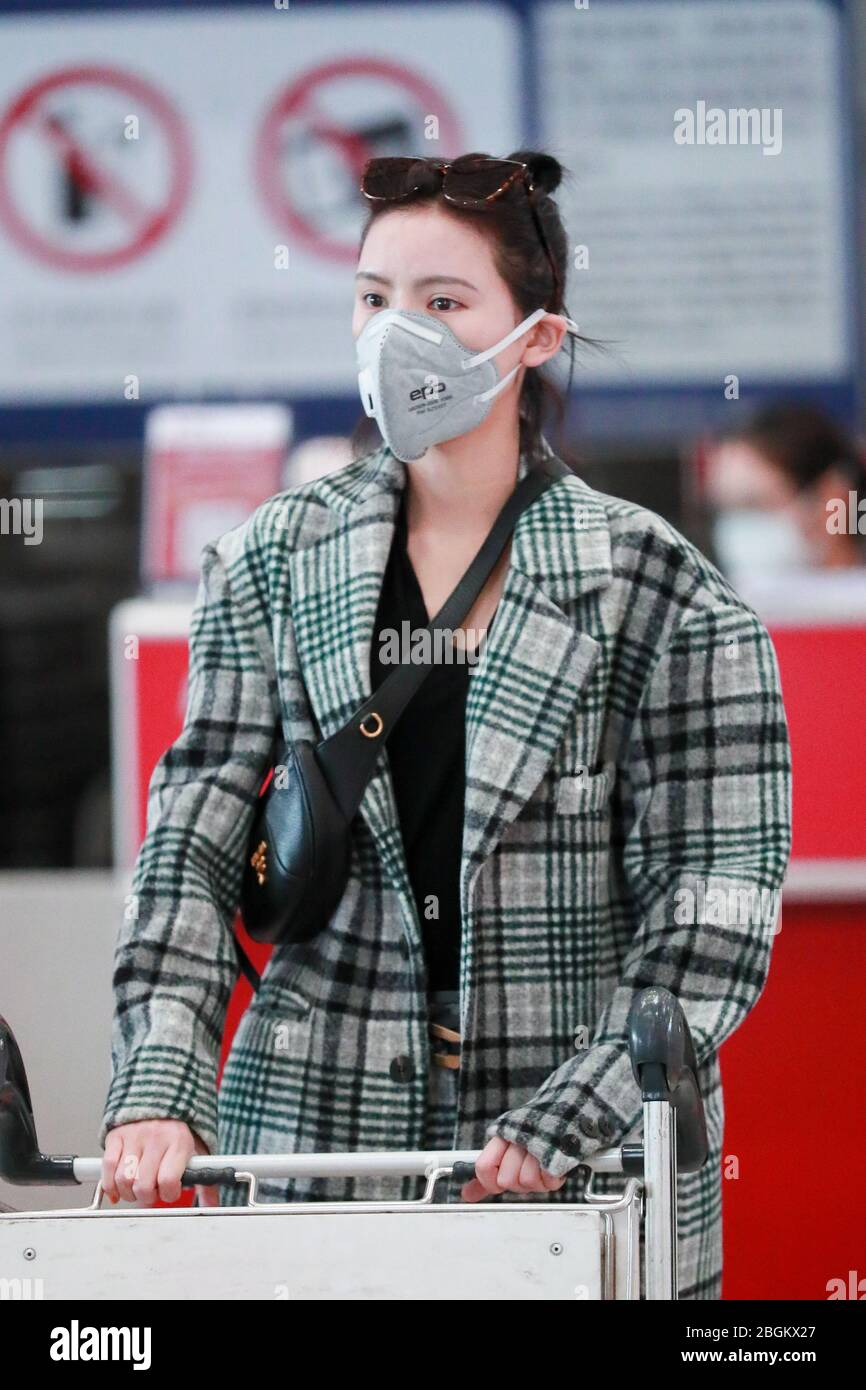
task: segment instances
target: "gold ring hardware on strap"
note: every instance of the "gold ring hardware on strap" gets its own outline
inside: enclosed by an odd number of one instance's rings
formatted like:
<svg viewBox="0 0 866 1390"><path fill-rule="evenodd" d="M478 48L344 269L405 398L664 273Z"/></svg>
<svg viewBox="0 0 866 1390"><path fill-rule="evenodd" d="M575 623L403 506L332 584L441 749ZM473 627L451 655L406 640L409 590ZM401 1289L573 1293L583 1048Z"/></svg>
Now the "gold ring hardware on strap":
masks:
<svg viewBox="0 0 866 1390"><path fill-rule="evenodd" d="M442 1024L430 1022L428 1026L435 1037L448 1041L458 1042L462 1041L460 1033Z"/></svg>
<svg viewBox="0 0 866 1390"><path fill-rule="evenodd" d="M431 1056L434 1063L442 1068L453 1069L459 1069L460 1065L460 1059L459 1055L453 1054L445 1054L433 1053Z"/></svg>
<svg viewBox="0 0 866 1390"><path fill-rule="evenodd" d="M376 711L368 713L360 723L359 727L362 734L368 738L377 738L381 733L384 726L382 718ZM377 721L375 727L371 729L364 726L371 720Z"/></svg>
<svg viewBox="0 0 866 1390"><path fill-rule="evenodd" d="M460 1044L463 1040L460 1033L442 1024L430 1022L428 1026L432 1036L447 1042ZM431 1057L434 1064L446 1069L458 1069L462 1063L459 1051L449 1053L432 1052Z"/></svg>
<svg viewBox="0 0 866 1390"><path fill-rule="evenodd" d="M266 880L267 870L267 842L262 839L250 859L250 863L256 873L257 881L259 886L263 886Z"/></svg>

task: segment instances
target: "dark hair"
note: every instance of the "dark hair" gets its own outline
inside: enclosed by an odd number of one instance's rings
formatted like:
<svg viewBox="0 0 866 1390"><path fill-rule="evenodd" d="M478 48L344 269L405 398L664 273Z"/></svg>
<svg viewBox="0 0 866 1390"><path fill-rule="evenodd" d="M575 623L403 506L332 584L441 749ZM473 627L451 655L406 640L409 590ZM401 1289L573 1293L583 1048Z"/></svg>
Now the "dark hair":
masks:
<svg viewBox="0 0 866 1390"><path fill-rule="evenodd" d="M372 205L361 231L359 251L374 220L389 211L421 203L435 204L458 219L468 219L490 241L498 271L524 316L543 304L549 312L568 314L564 301L568 264L568 240L559 209L551 196L558 187L566 170L555 157L542 151L518 150L506 157L528 164L534 188L535 208L559 276L561 292L558 297L552 269L531 213L526 188L519 179L484 211L459 208L442 197L441 182L435 171L436 158L419 159L411 171L411 183L419 188L402 201ZM566 395L538 368L525 373L520 392L520 450L532 456L538 452L548 406L556 413L557 427L556 451L573 469L580 462L564 443L565 401L572 385L576 341L599 348L597 340L569 334L566 339L570 358ZM356 458L374 447L379 434L376 422L362 413L351 437ZM484 152L471 152L476 157L489 158Z"/></svg>
<svg viewBox="0 0 866 1390"><path fill-rule="evenodd" d="M866 491L866 472L861 453L854 439L824 411L808 404L796 402L776 402L755 414L746 425L729 436L749 444L782 470L798 490L807 488L818 481L830 467L836 468L848 479L852 487L860 492Z"/></svg>

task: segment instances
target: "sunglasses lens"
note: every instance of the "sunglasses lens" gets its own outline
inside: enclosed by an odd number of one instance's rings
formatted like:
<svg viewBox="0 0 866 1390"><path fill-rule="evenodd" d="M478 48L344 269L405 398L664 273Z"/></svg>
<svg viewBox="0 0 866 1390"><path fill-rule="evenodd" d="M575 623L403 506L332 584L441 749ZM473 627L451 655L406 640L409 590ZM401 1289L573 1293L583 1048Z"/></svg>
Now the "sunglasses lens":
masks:
<svg viewBox="0 0 866 1390"><path fill-rule="evenodd" d="M402 197L413 190L416 182L413 173L419 165L420 161L407 157L381 157L371 159L366 165L362 175L361 188L364 194L371 198L389 199Z"/></svg>
<svg viewBox="0 0 866 1390"><path fill-rule="evenodd" d="M451 200L467 207L488 201L518 172L518 166L512 162L494 159L470 157L466 159L459 159L449 166L445 175L443 191Z"/></svg>

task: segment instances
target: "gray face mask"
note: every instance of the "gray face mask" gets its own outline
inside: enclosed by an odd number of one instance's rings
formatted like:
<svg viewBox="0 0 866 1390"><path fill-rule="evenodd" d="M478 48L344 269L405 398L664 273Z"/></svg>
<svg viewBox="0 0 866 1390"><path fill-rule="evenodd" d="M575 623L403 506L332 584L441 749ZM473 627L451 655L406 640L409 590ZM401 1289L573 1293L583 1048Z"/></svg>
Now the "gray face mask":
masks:
<svg viewBox="0 0 866 1390"><path fill-rule="evenodd" d="M476 353L460 342L446 323L430 314L418 311L381 310L372 316L356 340L359 390L366 414L376 420L384 440L396 457L407 463L422 457L428 447L460 436L482 423L489 413L493 399L517 373L520 363L501 379L493 358L543 318L548 311L538 308L491 348ZM577 325L568 319L569 332L578 332Z"/></svg>

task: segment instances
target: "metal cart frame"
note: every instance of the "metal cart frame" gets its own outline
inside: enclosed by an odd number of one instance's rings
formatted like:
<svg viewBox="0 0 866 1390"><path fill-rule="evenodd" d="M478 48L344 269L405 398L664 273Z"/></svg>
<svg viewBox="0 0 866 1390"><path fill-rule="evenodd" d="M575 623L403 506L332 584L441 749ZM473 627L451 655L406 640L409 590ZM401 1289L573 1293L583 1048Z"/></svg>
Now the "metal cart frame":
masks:
<svg viewBox="0 0 866 1390"><path fill-rule="evenodd" d="M640 1222L644 1222L647 1300L677 1299L677 1172L696 1172L708 1159L707 1133L692 1039L682 1008L671 992L654 986L635 995L628 1021L630 1060L643 1103L643 1142L601 1150L584 1162L591 1172L582 1202L435 1203L438 1179L471 1180L479 1151L194 1156L183 1174L183 1185L246 1184L246 1205L212 1207L102 1208L101 1158L43 1154L39 1148L23 1061L10 1026L0 1016L0 1177L19 1185L97 1183L91 1205L71 1210L0 1211L0 1297L31 1296L54 1298L93 1298L492 1299L636 1299L640 1297ZM415 1201L261 1202L256 1196L262 1178L419 1176L426 1180L423 1196ZM592 1191L594 1174L624 1174L623 1192L613 1195Z"/></svg>

